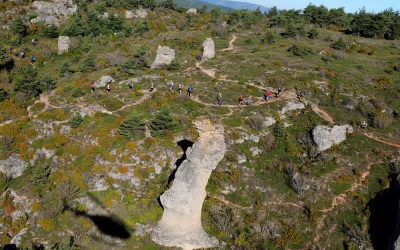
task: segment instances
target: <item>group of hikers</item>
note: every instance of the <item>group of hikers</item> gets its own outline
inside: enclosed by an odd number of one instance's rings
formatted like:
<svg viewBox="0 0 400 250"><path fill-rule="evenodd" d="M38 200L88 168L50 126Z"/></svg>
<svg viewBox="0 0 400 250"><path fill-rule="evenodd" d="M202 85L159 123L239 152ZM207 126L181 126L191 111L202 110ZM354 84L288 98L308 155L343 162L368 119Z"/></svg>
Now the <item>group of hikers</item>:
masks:
<svg viewBox="0 0 400 250"><path fill-rule="evenodd" d="M265 101L268 101L272 95L272 92L268 90L268 92L267 90L263 97ZM244 102L245 97L242 94L238 99L238 105L242 105L246 104ZM275 97L278 98L282 91L280 87L279 86L276 92L274 92ZM222 104L222 100L221 100L221 103L218 99L218 104ZM219 97L216 99L220 98L221 97ZM249 98L251 97L250 95ZM222 99L222 96L221 98Z"/></svg>
<svg viewBox="0 0 400 250"><path fill-rule="evenodd" d="M25 58L25 52L23 51L18 52L20 53L16 53L14 54L14 48L11 44L10 48L9 52L11 52L9 53L19 57L21 60ZM35 61L35 58L32 54L29 59L29 60L32 65Z"/></svg>
<svg viewBox="0 0 400 250"><path fill-rule="evenodd" d="M169 83L169 91L172 92L173 92L174 88L174 82L171 80ZM190 97L193 91L193 89L192 85L190 85L187 91L188 96ZM179 95L181 95L183 87L183 85L181 82L178 87L178 91L177 89Z"/></svg>

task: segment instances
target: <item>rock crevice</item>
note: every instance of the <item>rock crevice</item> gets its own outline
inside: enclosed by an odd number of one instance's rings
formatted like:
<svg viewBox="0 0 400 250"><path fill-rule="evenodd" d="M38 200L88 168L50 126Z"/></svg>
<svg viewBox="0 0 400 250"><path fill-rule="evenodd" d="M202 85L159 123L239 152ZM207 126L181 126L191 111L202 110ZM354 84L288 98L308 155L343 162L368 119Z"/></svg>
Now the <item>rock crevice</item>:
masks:
<svg viewBox="0 0 400 250"><path fill-rule="evenodd" d="M203 202L206 196L205 188L212 171L223 157L226 150L226 145L224 141L224 131L222 126L215 126L211 124L209 120L195 121L195 126L199 134L198 141L194 143L192 147L187 149L186 153L187 159L184 160L175 173L175 178L171 187L161 195L160 200L164 209L163 215L157 226L152 233L153 240L159 244L166 246L171 246L180 247L184 249L190 249L214 247L218 245L218 241L214 238L210 238L204 230L201 224L201 211Z"/></svg>

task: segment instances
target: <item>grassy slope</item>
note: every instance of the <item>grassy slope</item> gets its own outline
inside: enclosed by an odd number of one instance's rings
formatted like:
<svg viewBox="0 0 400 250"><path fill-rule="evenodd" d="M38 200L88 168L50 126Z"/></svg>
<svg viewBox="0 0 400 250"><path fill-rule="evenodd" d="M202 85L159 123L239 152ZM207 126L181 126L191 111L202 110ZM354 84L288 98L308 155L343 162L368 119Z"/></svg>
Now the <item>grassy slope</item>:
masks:
<svg viewBox="0 0 400 250"><path fill-rule="evenodd" d="M192 84L195 90L194 95L206 103L215 103L216 93L223 93L224 104L236 104L237 97L242 94L260 100L264 91L244 84L264 82L266 87L276 88L278 79L284 92L301 88L309 100L323 108L340 124L360 121L368 118L358 110L347 110L342 102L352 93L367 98L380 98L391 109L399 109L399 72L385 73L391 62L398 62L400 52L391 41L352 38L357 47L342 60L334 59L335 50L325 55L315 54L297 58L286 51L294 44L309 47L316 52L329 47L332 41L326 41L329 35L334 41L339 37L350 38L340 33L321 29L319 39L311 40L304 38L299 40L277 37L277 43L269 45L259 43L262 33L257 35L233 27L230 31L238 36L233 51L219 52L228 45L230 35L215 38L210 31L210 26L202 16L194 16L192 30L187 25L182 32L180 14L168 13L173 17L162 19L167 13L158 13L149 16L149 22L164 23L169 29L152 30L143 36L95 38L91 43L91 53L97 55L97 63L103 58L100 54L108 53L104 68L88 73L74 73L67 77L59 78L55 95L49 99L53 105L63 107L62 114L51 111L40 114L38 120L62 121L73 116L79 103L100 104L112 112L127 103L139 100L144 93L127 93L124 86L114 88L108 96L101 89L96 97L89 94L89 83L103 75L112 75L118 82L132 76L122 73L112 66L111 59L125 61L141 44L148 47L147 59L152 62L158 45L167 45L177 50L177 58L181 66L180 70L171 72L164 69L147 70L136 74L149 74L161 76L155 83L157 91L150 99L112 115L98 114L91 118L86 117L80 127L72 130L67 144L61 147L55 141L61 139L56 137L35 139L30 148L58 149L59 160L64 163L52 179L56 184L65 173L74 176L75 182L80 183L82 174L107 175L118 162L131 162L127 156L118 157L108 152L113 148L118 154L125 152L142 158L143 165L128 166L145 185L134 193L129 183L106 177L107 184L120 184L121 187L90 193L99 199L99 203L125 222L130 231L138 223L154 226L163 213L156 200L166 187L171 163L164 160L161 174L153 174L154 155L168 149L180 158L180 149L174 144L172 136L147 142L151 150L142 145L138 148L117 134L111 136L109 131L117 129L120 123L134 111L142 114L149 122L154 116L154 112L166 104L183 126L178 131L190 131L190 120L205 116L216 122L224 124L227 138L238 140L240 133L264 134L273 131L271 127L260 130L249 127L250 118L276 115L287 102L277 102L266 105L228 108L220 107L208 107L168 92L165 80L170 79L187 87ZM287 138L277 141L273 148L263 148L262 144L249 141L231 144L225 160L221 161L209 182L207 199L204 205L203 225L210 234L231 245L255 248L302 248L317 244L323 248L342 249L344 241L350 240L347 230L348 225L362 228L367 224L369 214L363 210L367 203L377 192L386 188L384 179L391 170L386 164L374 165L366 181L356 190L347 190L358 181L368 162L380 163L393 148L367 138L359 133L354 134L350 139L328 151L332 159L301 163L299 156L304 152L297 140L300 134L305 133L315 124L326 124L321 118L311 111L293 111L285 121L293 125L286 128ZM32 227L36 240L55 242L62 240L68 235L67 230L88 236L78 240L81 245L107 250L107 240L97 241L95 237L100 237L89 220L67 211L47 221L41 221L42 228ZM53 55L46 57L44 47L55 50L57 41L39 37L39 45L34 48L24 45L43 67L38 68L40 74L58 77L58 69L65 60L70 61L74 70L86 52L79 52L79 40L77 49L61 56ZM212 37L216 43L217 57L201 65L207 69L213 69L219 79L214 79L196 70L194 55L200 51L201 43L207 37ZM283 167L290 163L315 182L303 195L297 195L289 186L290 179ZM211 216L216 207L221 207L226 211L232 211L234 221L226 231L218 230ZM133 236L127 240L118 242L121 249L137 246L143 248L158 249L148 236ZM385 129L367 128L382 138L393 141L399 138L400 120L394 120ZM275 230L281 237L273 237L257 233L254 228L266 221L275 225ZM40 201L38 195L24 186L23 179L11 180L11 188L24 190ZM78 100L70 96L70 87L82 87L87 94ZM395 86L382 88L374 80L384 76L394 80ZM93 155L98 155L111 162L110 166L93 166ZM86 136L99 139L97 146L81 146L80 140ZM346 202L330 210L333 199L341 194L346 194ZM336 87L339 91L340 100L336 107L331 106L330 95ZM356 52L364 46L376 46L376 52L371 55ZM48 200L42 199L37 209L43 211L53 204ZM259 147L265 151L259 155L252 156L251 147ZM149 80L144 80L136 89L145 91L149 85ZM237 164L236 155L245 155L248 160L242 164ZM221 193L229 186L236 190L227 195ZM317 87L313 80L324 82L323 86ZM28 235L24 242L28 243L33 236ZM238 83L222 80L223 76ZM315 211L307 214L306 208ZM323 57L331 59L326 64ZM155 175L155 179L149 179L150 174ZM88 187L82 184L82 189L86 191ZM321 219L324 224L319 228Z"/></svg>

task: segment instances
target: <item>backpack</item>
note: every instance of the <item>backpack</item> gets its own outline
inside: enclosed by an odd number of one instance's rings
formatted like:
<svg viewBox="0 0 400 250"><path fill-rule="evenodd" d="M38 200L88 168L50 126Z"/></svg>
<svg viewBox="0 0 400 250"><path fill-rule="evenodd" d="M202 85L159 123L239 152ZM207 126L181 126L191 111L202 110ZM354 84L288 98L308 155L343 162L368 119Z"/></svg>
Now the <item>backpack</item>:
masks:
<svg viewBox="0 0 400 250"><path fill-rule="evenodd" d="M132 81L129 82L129 87L132 87L133 85Z"/></svg>
<svg viewBox="0 0 400 250"><path fill-rule="evenodd" d="M191 93L193 89L191 88L193 87L189 87L189 91L188 89L189 93Z"/></svg>

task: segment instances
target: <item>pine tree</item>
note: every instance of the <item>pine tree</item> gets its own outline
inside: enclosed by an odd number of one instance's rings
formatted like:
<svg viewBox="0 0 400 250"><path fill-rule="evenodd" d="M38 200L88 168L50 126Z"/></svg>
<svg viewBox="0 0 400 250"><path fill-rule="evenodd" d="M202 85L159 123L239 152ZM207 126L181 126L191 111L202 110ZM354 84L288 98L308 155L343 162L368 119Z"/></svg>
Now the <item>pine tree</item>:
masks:
<svg viewBox="0 0 400 250"><path fill-rule="evenodd" d="M160 137L164 136L166 131L170 131L174 129L176 125L173 120L173 118L168 109L164 108L163 107L156 115L153 121L151 122L150 127L152 131L151 132L152 135L158 137L156 136Z"/></svg>
<svg viewBox="0 0 400 250"><path fill-rule="evenodd" d="M145 129L145 121L141 115L136 114L130 118L126 120L120 125L118 133L123 136L127 139L135 138L139 138L143 136Z"/></svg>

